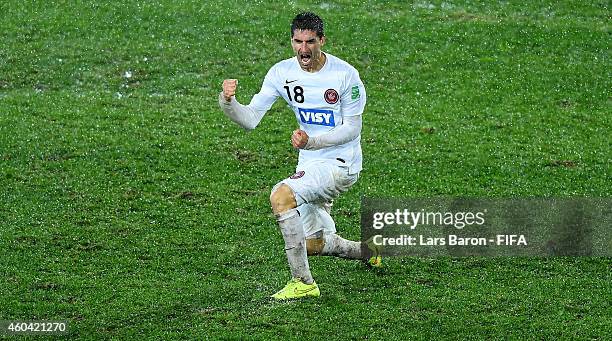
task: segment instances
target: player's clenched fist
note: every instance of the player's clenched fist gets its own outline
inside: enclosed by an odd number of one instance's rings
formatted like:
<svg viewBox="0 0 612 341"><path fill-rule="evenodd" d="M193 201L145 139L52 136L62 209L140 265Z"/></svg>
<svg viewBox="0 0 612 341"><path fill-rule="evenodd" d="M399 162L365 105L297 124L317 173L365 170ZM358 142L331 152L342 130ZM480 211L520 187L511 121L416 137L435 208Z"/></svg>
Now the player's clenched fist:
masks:
<svg viewBox="0 0 612 341"><path fill-rule="evenodd" d="M236 79L225 79L223 82L223 94L225 98L225 100L229 102L230 101L232 96L235 96L238 80Z"/></svg>
<svg viewBox="0 0 612 341"><path fill-rule="evenodd" d="M306 145L308 141L309 137L307 133L304 131L299 129L295 129L297 130L294 130L292 135L291 140L293 147L299 149L303 149Z"/></svg>

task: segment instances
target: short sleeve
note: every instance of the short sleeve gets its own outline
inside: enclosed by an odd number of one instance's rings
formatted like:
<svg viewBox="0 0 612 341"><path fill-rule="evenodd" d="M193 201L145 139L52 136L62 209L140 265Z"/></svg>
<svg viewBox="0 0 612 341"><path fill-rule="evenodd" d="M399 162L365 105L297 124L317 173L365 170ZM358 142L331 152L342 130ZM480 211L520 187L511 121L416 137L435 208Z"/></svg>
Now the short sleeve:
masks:
<svg viewBox="0 0 612 341"><path fill-rule="evenodd" d="M345 84L341 97L341 109L343 116L352 116L361 115L365 109L366 99L366 94L365 87L359 76L358 71L353 68L348 72Z"/></svg>

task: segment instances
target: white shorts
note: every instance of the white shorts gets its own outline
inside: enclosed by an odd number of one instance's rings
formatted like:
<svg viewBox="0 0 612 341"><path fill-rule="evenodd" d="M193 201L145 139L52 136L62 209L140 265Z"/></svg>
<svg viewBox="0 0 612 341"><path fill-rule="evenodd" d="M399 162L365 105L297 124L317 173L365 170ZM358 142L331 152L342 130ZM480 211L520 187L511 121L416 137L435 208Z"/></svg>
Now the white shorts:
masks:
<svg viewBox="0 0 612 341"><path fill-rule="evenodd" d="M348 174L348 168L342 161L324 160L316 160L303 164L299 164L296 168L296 173L290 177L283 180L275 186L275 190L281 184L285 184L291 188L295 195L298 212L299 212L303 223L305 235L309 237L322 230L324 234L336 233L335 224L325 207L330 206L332 201L340 194L347 191L358 179L359 174Z"/></svg>

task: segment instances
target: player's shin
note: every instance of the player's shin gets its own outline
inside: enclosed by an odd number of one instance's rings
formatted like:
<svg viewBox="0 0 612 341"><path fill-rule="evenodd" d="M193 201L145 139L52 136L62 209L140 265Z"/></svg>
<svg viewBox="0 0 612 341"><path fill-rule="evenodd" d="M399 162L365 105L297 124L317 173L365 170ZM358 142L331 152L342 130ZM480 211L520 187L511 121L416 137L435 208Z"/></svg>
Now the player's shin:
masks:
<svg viewBox="0 0 612 341"><path fill-rule="evenodd" d="M307 256L305 235L300 217L296 209L292 209L277 215L277 219L285 244L285 250L293 278L300 278L303 283L310 284L314 281L310 271Z"/></svg>
<svg viewBox="0 0 612 341"><path fill-rule="evenodd" d="M361 242L351 241L343 238L335 234L329 234L324 236L324 240L325 240L321 255L328 256L333 256L350 259L361 259Z"/></svg>

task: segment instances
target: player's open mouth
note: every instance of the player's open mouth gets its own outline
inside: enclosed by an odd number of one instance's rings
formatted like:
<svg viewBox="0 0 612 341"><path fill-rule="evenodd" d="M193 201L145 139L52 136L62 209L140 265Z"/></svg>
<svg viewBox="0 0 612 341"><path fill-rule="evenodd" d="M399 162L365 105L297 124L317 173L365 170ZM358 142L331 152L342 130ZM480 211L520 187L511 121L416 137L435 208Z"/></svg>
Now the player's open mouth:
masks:
<svg viewBox="0 0 612 341"><path fill-rule="evenodd" d="M308 64L311 60L311 55L309 54L300 54L299 57L302 64Z"/></svg>

